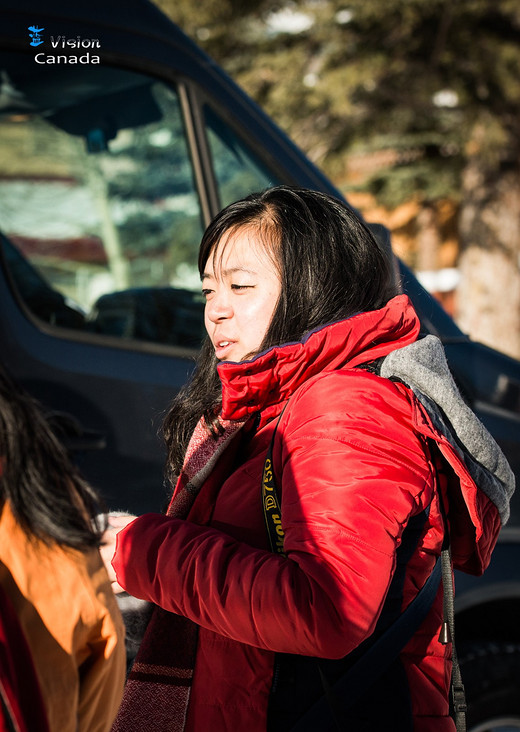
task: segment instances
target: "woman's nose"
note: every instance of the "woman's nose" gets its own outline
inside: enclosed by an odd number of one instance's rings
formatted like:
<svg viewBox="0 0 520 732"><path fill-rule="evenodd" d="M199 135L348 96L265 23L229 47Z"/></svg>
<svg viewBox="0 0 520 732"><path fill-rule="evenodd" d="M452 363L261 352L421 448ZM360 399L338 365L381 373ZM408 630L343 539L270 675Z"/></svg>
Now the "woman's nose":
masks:
<svg viewBox="0 0 520 732"><path fill-rule="evenodd" d="M226 293L219 293L215 292L211 298L211 299L206 302L206 317L213 322L218 322L230 318L233 313L232 307L229 298Z"/></svg>

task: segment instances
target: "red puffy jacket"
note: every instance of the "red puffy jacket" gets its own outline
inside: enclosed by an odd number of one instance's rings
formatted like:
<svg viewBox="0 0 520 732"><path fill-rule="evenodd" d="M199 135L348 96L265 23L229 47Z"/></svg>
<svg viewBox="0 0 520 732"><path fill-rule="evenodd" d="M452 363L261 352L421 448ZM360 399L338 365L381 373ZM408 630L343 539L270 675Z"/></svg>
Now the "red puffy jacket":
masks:
<svg viewBox="0 0 520 732"><path fill-rule="evenodd" d="M438 495L444 492L453 535L452 546L455 566L479 574L487 567L500 525L498 510L476 486L461 457L436 427L409 387L355 367L417 341L420 323L406 296L398 296L381 310L360 314L317 330L302 342L274 348L247 362L219 364L223 388L223 417L233 420L259 414L255 433L246 429L234 449L227 449L197 497L187 522L150 513L137 519L119 534L114 564L119 582L128 592L190 619L200 626L195 671L186 726L189 732L211 729L258 732L277 727L267 720L276 653L338 659L346 656L371 635L383 607L393 574L404 529L412 517L429 510L417 547L406 567L401 602L405 608L429 575L440 552L444 530ZM446 732L454 730L447 703L451 669L450 648L437 642L442 618L442 589L431 611L401 655L416 732ZM288 406L278 424L273 454L274 471L281 490L286 559L270 552L260 499L262 469L277 416L288 399Z"/></svg>

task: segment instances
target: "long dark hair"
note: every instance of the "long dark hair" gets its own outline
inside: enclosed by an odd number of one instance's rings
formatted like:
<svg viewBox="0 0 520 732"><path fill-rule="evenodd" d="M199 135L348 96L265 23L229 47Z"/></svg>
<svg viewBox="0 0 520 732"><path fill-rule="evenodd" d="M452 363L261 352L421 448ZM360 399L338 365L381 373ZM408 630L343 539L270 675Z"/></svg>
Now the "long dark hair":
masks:
<svg viewBox="0 0 520 732"><path fill-rule="evenodd" d="M310 190L280 186L249 196L226 207L212 221L203 235L199 255L199 270L202 275L209 257L215 254L217 245L225 235L243 227L257 234L273 257L281 275L281 294L270 325L259 351L288 342L299 341L310 330L350 316L355 313L378 309L397 293L389 254L355 213L343 202L327 194ZM201 350L193 378L175 399L164 422L163 430L168 452L167 468L171 478L179 472L188 440L198 419L203 415L210 430L219 409L221 391L213 346L207 338Z"/></svg>
<svg viewBox="0 0 520 732"><path fill-rule="evenodd" d="M63 546L81 550L99 545L104 522L95 517L103 513L102 501L96 492L81 476L71 461L64 447L55 435L45 417L41 406L0 368L0 507L8 502L15 519L28 536L48 544L57 543Z"/></svg>

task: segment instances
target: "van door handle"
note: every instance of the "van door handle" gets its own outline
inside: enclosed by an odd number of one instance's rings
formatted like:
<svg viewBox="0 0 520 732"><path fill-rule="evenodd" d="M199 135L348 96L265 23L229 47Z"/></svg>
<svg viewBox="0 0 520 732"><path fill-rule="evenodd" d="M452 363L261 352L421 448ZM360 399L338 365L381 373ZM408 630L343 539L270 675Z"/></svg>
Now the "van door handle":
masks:
<svg viewBox="0 0 520 732"><path fill-rule="evenodd" d="M74 452L98 450L106 449L107 444L106 435L91 429L85 428L77 418L70 414L64 412L53 411L44 413L49 425L56 436L68 451Z"/></svg>

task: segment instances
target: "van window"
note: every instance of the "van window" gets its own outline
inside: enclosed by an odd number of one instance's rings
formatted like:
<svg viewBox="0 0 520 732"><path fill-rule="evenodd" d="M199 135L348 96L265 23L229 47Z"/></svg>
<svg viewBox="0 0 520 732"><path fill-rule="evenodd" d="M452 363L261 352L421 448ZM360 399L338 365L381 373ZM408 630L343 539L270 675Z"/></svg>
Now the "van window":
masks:
<svg viewBox="0 0 520 732"><path fill-rule="evenodd" d="M49 324L99 334L187 347L199 347L202 333L202 302L197 265L197 253L203 226L178 96L173 88L129 71L90 67L77 71L91 76L71 82L70 72L51 67L53 78L44 80L45 68L32 69L32 85L27 82L27 70L16 80L16 65L9 63L7 72L0 59L2 110L0 117L0 157L4 167L0 182L0 244L16 290L33 315Z"/></svg>
<svg viewBox="0 0 520 732"><path fill-rule="evenodd" d="M204 115L208 139L212 155L214 171L219 193L221 206L225 206L253 192L274 186L281 182L250 149L240 137L214 111L208 104L204 106Z"/></svg>

